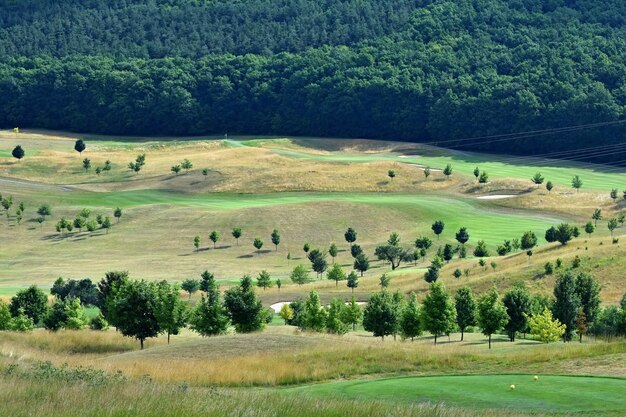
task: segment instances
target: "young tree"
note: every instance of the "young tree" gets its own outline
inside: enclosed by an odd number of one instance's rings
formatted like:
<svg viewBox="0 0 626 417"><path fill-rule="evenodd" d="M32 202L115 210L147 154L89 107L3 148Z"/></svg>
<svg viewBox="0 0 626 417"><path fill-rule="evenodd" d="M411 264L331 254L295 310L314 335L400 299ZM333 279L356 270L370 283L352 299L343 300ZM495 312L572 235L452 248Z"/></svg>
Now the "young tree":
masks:
<svg viewBox="0 0 626 417"><path fill-rule="evenodd" d="M242 236L242 229L238 227L234 227L232 231L232 236L236 239L236 243L238 247L239 245L238 239Z"/></svg>
<svg viewBox="0 0 626 417"><path fill-rule="evenodd" d="M122 209L118 207L114 210L114 217L116 217L118 224L123 214Z"/></svg>
<svg viewBox="0 0 626 417"><path fill-rule="evenodd" d="M356 326L361 322L363 315L363 311L357 302L354 296L352 296L351 301L347 304L342 312L341 320L346 324L352 326L353 331L356 330Z"/></svg>
<svg viewBox="0 0 626 417"><path fill-rule="evenodd" d="M331 243L328 252L331 257L332 257L333 263L333 264L335 263L335 259L338 254L338 250L337 246L333 243Z"/></svg>
<svg viewBox="0 0 626 417"><path fill-rule="evenodd" d="M383 290L389 287L391 281L391 277L390 277L385 274L383 274L380 278L379 280L379 284L381 288L381 290Z"/></svg>
<svg viewBox="0 0 626 417"><path fill-rule="evenodd" d="M205 168L203 169L202 170L202 175L204 176L205 180L208 178L209 173L209 169Z"/></svg>
<svg viewBox="0 0 626 417"><path fill-rule="evenodd" d="M466 227L461 227L455 236L457 241L462 245L466 245L464 244L469 240L470 236L468 232Z"/></svg>
<svg viewBox="0 0 626 417"><path fill-rule="evenodd" d="M155 309L155 315L161 329L167 336L167 341L169 345L171 335L178 335L180 331L186 324L187 311L186 308L187 304L180 299L179 288L175 285L171 285L166 281L162 281L156 284L157 298L157 303Z"/></svg>
<svg viewBox="0 0 626 417"><path fill-rule="evenodd" d="M327 317L328 315L326 310L321 305L319 295L316 290L312 290L305 301L302 325L302 329L316 332L320 332L325 329Z"/></svg>
<svg viewBox="0 0 626 417"><path fill-rule="evenodd" d="M456 268L453 272L453 274L454 278L459 279L462 277L463 273L460 268Z"/></svg>
<svg viewBox="0 0 626 417"><path fill-rule="evenodd" d="M196 235L194 238L194 245L196 253L198 251L200 246L201 240L199 235Z"/></svg>
<svg viewBox="0 0 626 417"><path fill-rule="evenodd" d="M521 245L521 249L526 251L531 250L537 245L537 237L534 232L530 231L526 231L522 236L520 241Z"/></svg>
<svg viewBox="0 0 626 417"><path fill-rule="evenodd" d="M450 176L451 176L453 172L453 168L452 168L451 164L447 164L443 171L443 173L446 177L448 180Z"/></svg>
<svg viewBox="0 0 626 417"><path fill-rule="evenodd" d="M576 286L574 277L571 272L567 272L557 279L554 290L555 301L553 307L554 317L567 327L563 337L565 342L572 340L576 327L576 319L581 303L580 299L576 291Z"/></svg>
<svg viewBox="0 0 626 417"><path fill-rule="evenodd" d="M491 349L491 340L492 334L496 332L506 325L509 320L506 309L502 302L499 299L499 295L495 287L493 287L478 300L477 306L478 316L477 318L478 324L485 336L488 336L489 340L489 349Z"/></svg>
<svg viewBox="0 0 626 417"><path fill-rule="evenodd" d="M456 291L455 300L456 322L461 332L461 341L464 341L464 333L467 327L476 325L476 305L472 291L469 287L463 287Z"/></svg>
<svg viewBox="0 0 626 417"><path fill-rule="evenodd" d="M572 180L571 184L574 189L576 189L576 191L577 193L582 186L584 184L578 175L575 175Z"/></svg>
<svg viewBox="0 0 626 417"><path fill-rule="evenodd" d="M612 189L610 193L610 196L613 201L616 202L618 198L618 189Z"/></svg>
<svg viewBox="0 0 626 417"><path fill-rule="evenodd" d="M105 216L101 225L101 228L105 229L106 233L108 234L109 229L112 227L112 223L110 218L109 216ZM67 230L70 231L72 230Z"/></svg>
<svg viewBox="0 0 626 417"><path fill-rule="evenodd" d="M48 298L44 291L33 285L26 289L18 291L15 296L12 297L9 308L12 316L16 318L21 310L24 315L31 319L34 324L38 324L46 315L48 307Z"/></svg>
<svg viewBox="0 0 626 417"><path fill-rule="evenodd" d="M308 243L305 243L303 246L303 250L307 255L311 248L311 245Z"/></svg>
<svg viewBox="0 0 626 417"><path fill-rule="evenodd" d="M415 242L415 247L419 249L428 250L432 245L432 241L430 238L426 237L418 237Z"/></svg>
<svg viewBox="0 0 626 417"><path fill-rule="evenodd" d="M318 249L313 249L315 250L310 251L307 256L310 262L311 262L312 268L316 273L318 277L323 274L326 270L328 266L326 259L326 253L325 253Z"/></svg>
<svg viewBox="0 0 626 417"><path fill-rule="evenodd" d="M336 287L338 286L338 282L346 279L346 275L342 268L340 264L333 264L327 274L327 279L332 280L336 282Z"/></svg>
<svg viewBox="0 0 626 417"><path fill-rule="evenodd" d="M83 167L85 170L86 173L91 167L91 164L90 159L86 158L83 161Z"/></svg>
<svg viewBox="0 0 626 417"><path fill-rule="evenodd" d="M253 288L252 279L247 275L242 278L239 286L228 289L224 296L224 304L228 311L230 317L235 329L238 333L248 333L262 330L265 324L265 311L260 300L257 299Z"/></svg>
<svg viewBox="0 0 626 417"><path fill-rule="evenodd" d="M357 240L357 233L353 228L349 227L344 234L344 237L347 242L351 245Z"/></svg>
<svg viewBox="0 0 626 417"><path fill-rule="evenodd" d="M587 233L589 238L590 238L592 233L594 233L595 229L595 228L594 224L590 221L584 227L585 232ZM556 230L555 228L554 230Z"/></svg>
<svg viewBox="0 0 626 417"><path fill-rule="evenodd" d="M178 164L176 164L171 167L170 171L176 175L178 175L179 174L181 170L181 166Z"/></svg>
<svg viewBox="0 0 626 417"><path fill-rule="evenodd" d="M420 315L419 307L415 293L411 292L409 296L409 299L406 305L401 311L399 327L403 338L410 338L412 342L414 339L422 334L422 323Z"/></svg>
<svg viewBox="0 0 626 417"><path fill-rule="evenodd" d="M480 175L480 171L479 167L475 167L473 171L473 174L475 177L477 181Z"/></svg>
<svg viewBox="0 0 626 417"><path fill-rule="evenodd" d="M351 271L349 275L347 277L347 287L351 289L352 293L354 293L354 289L357 288L359 284L358 279L358 275L353 271Z"/></svg>
<svg viewBox="0 0 626 417"><path fill-rule="evenodd" d="M385 336L393 334L396 330L398 325L398 310L395 305L392 295L386 291L383 291L371 294L363 313L363 326L366 331L372 332L375 337L380 337L383 341Z"/></svg>
<svg viewBox="0 0 626 417"><path fill-rule="evenodd" d="M369 265L369 260L365 254L361 253L355 258L354 264L353 266L355 270L359 271L362 277L364 273L365 272L369 269L370 263Z"/></svg>
<svg viewBox="0 0 626 417"><path fill-rule="evenodd" d="M83 140L81 139L79 139L75 141L74 150L77 152L82 156L82 152L86 149L86 146Z"/></svg>
<svg viewBox="0 0 626 417"><path fill-rule="evenodd" d="M211 232L209 236L209 241L210 239L212 243L213 241L214 249L216 249L216 243L219 241L220 237L220 236L219 232L215 231L215 230ZM256 245L255 246L256 248Z"/></svg>
<svg viewBox="0 0 626 417"><path fill-rule="evenodd" d="M192 162L187 159L184 159L181 164L181 167L188 173L193 167L193 166Z"/></svg>
<svg viewBox="0 0 626 417"><path fill-rule="evenodd" d="M443 258L446 262L447 263L451 260L453 259L454 254L456 250L452 245L448 243L444 245L443 252Z"/></svg>
<svg viewBox="0 0 626 417"><path fill-rule="evenodd" d="M206 294L206 299L203 295L200 301L195 307L191 313L189 318L190 328L203 336L209 336L222 334L226 333L230 321L226 310L221 301L219 287L215 280L214 275L205 271L202 275L202 283L201 287Z"/></svg>
<svg viewBox="0 0 626 417"><path fill-rule="evenodd" d="M255 238L253 244L253 245L257 251L257 254L259 254L261 249L263 246L264 242L259 238Z"/></svg>
<svg viewBox="0 0 626 417"><path fill-rule="evenodd" d="M455 308L445 287L442 282L434 282L430 284L430 289L423 302L422 313L424 329L430 332L434 337L435 345L439 334L447 334L453 330L456 322L456 313Z"/></svg>
<svg viewBox="0 0 626 417"><path fill-rule="evenodd" d="M437 221L436 221L432 224L431 228L435 234L436 234L438 239L439 239L442 232L443 232L445 225L445 224L443 221L439 220Z"/></svg>
<svg viewBox="0 0 626 417"><path fill-rule="evenodd" d="M388 173L389 178L392 180L395 178L396 174L394 170L389 170Z"/></svg>
<svg viewBox="0 0 626 417"><path fill-rule="evenodd" d="M482 258L483 257L487 257L489 256L489 252L484 241L480 240L480 242L479 240L476 247L475 247L473 252L474 256Z"/></svg>
<svg viewBox="0 0 626 417"><path fill-rule="evenodd" d="M487 172L485 171L484 171L480 173L479 182L479 183L483 184L488 182L489 177Z"/></svg>
<svg viewBox="0 0 626 417"><path fill-rule="evenodd" d="M301 285L310 281L309 273L308 271L304 265L297 265L293 270L290 275L290 277L291 281L299 285Z"/></svg>
<svg viewBox="0 0 626 417"><path fill-rule="evenodd" d="M527 290L523 285L515 285L508 291L504 294L503 301L508 317L508 322L504 327L511 342L515 342L516 332L525 332L528 326L527 318L531 311L531 300L530 295Z"/></svg>
<svg viewBox="0 0 626 417"><path fill-rule="evenodd" d="M617 218L612 218L608 221L607 225L607 229L608 228L611 234L611 237L615 236L614 235L614 231L617 227L618 226L618 222Z"/></svg>
<svg viewBox="0 0 626 417"><path fill-rule="evenodd" d="M107 172L111 170L112 168L112 164L110 160L106 160L102 169L103 171Z"/></svg>
<svg viewBox="0 0 626 417"><path fill-rule="evenodd" d="M275 251L279 250L278 249L278 245L280 244L281 240L281 236L278 230L276 229L274 229L271 234L271 240L272 242L275 246Z"/></svg>
<svg viewBox="0 0 626 417"><path fill-rule="evenodd" d="M109 313L113 320L111 321L115 326L124 336L136 338L140 343L141 350L144 348L144 341L148 338L156 337L162 330L160 326L156 315L156 311L158 304L158 296L154 284L143 281L138 281L128 280L123 282L113 298L108 304Z"/></svg>
<svg viewBox="0 0 626 417"><path fill-rule="evenodd" d="M597 222L603 218L601 209L597 208L594 211L594 212L591 217L594 222L594 226L598 227L597 226Z"/></svg>
<svg viewBox="0 0 626 417"><path fill-rule="evenodd" d="M542 173L537 172L531 179L532 182L536 185L537 185L537 189L544 181L544 177L540 174Z"/></svg>
<svg viewBox="0 0 626 417"><path fill-rule="evenodd" d="M261 288L263 288L263 290L272 286L272 282L270 274L266 271L262 270L257 278L257 286Z"/></svg>
<svg viewBox="0 0 626 417"><path fill-rule="evenodd" d="M551 193L551 192L554 187L553 183L550 181L549 180L546 184L546 188L549 193Z"/></svg>
<svg viewBox="0 0 626 417"><path fill-rule="evenodd" d="M21 146L19 145L17 145L12 151L12 156L18 160L18 162L25 156L25 152Z"/></svg>
<svg viewBox="0 0 626 417"><path fill-rule="evenodd" d="M555 342L561 338L565 334L566 326L557 319L553 319L552 312L545 306L542 313L534 314L528 319L529 323L530 333L538 337L541 342L548 343Z"/></svg>
<svg viewBox="0 0 626 417"><path fill-rule="evenodd" d="M43 325L47 330L56 331L60 329L79 330L85 327L87 323L87 319L83 307L77 298L68 298L64 300L57 300L47 312L47 313L43 320Z"/></svg>
<svg viewBox="0 0 626 417"><path fill-rule="evenodd" d="M184 291L188 292L189 296L189 299L191 299L192 294L199 290L200 286L200 282L198 280L194 279L187 279L182 282L181 287Z"/></svg>
<svg viewBox="0 0 626 417"><path fill-rule="evenodd" d="M423 173L425 177L426 180L428 180L428 179L431 174L431 170L428 166L423 169Z"/></svg>
<svg viewBox="0 0 626 417"><path fill-rule="evenodd" d="M288 303L284 303L281 308L279 314L280 317L284 320L285 324L286 326L293 317L294 313L292 308L291 307Z"/></svg>
<svg viewBox="0 0 626 417"><path fill-rule="evenodd" d="M348 325L351 324L344 321L346 317L346 312L347 308L343 299L336 298L331 301L327 311L326 326L327 333L342 335L348 332L349 328Z"/></svg>

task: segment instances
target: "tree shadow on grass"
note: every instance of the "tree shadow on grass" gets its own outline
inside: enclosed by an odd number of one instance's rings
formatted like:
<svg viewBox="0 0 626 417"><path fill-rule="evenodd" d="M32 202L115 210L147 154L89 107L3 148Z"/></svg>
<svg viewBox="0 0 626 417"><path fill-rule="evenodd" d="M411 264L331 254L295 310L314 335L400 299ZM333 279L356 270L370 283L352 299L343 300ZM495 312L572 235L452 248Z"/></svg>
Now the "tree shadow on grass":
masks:
<svg viewBox="0 0 626 417"><path fill-rule="evenodd" d="M252 258L255 256L252 254L248 254L244 255L241 255L236 258L240 259L247 259Z"/></svg>

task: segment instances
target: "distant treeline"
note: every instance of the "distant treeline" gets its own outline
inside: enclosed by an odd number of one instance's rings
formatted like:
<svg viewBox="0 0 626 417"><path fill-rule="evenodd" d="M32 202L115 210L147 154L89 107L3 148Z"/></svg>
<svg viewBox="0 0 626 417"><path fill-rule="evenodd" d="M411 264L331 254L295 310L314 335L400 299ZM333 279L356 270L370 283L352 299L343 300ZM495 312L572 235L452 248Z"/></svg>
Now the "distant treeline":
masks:
<svg viewBox="0 0 626 417"><path fill-rule="evenodd" d="M626 3L617 0L545 1L532 0L416 1L403 0L365 1L280 1L259 0L242 2L202 1L21 1L0 1L0 127L39 127L101 133L154 135L233 134L274 134L374 138L437 142L462 149L525 154L536 154L626 142L626 123L510 140L479 139L460 143L443 141L623 120L626 106ZM572 155L597 162L626 160L626 154L619 150Z"/></svg>

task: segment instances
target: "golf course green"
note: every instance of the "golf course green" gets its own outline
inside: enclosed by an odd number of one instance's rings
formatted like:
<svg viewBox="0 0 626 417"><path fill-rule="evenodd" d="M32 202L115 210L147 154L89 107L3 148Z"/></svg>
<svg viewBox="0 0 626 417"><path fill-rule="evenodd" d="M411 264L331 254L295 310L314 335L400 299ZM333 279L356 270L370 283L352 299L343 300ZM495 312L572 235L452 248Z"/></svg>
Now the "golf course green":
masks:
<svg viewBox="0 0 626 417"><path fill-rule="evenodd" d="M335 396L354 399L364 399L411 403L442 403L448 406L479 409L506 409L525 412L560 413L601 413L601 415L626 415L626 379L583 376L547 376L539 375L536 381L532 375L482 375L406 377L334 382L296 388L292 391L299 391L318 396Z"/></svg>

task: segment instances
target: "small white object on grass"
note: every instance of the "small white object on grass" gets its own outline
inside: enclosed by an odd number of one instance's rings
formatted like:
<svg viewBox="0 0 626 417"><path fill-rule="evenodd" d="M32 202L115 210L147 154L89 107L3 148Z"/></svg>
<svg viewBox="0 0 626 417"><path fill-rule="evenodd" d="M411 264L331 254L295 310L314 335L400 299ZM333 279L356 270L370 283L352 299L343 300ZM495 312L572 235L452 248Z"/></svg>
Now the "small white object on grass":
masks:
<svg viewBox="0 0 626 417"><path fill-rule="evenodd" d="M538 381L539 377L535 375L534 378L533 376L534 381Z"/></svg>
<svg viewBox="0 0 626 417"><path fill-rule="evenodd" d="M513 384L511 384L510 387L511 390L515 390L515 385Z"/></svg>

